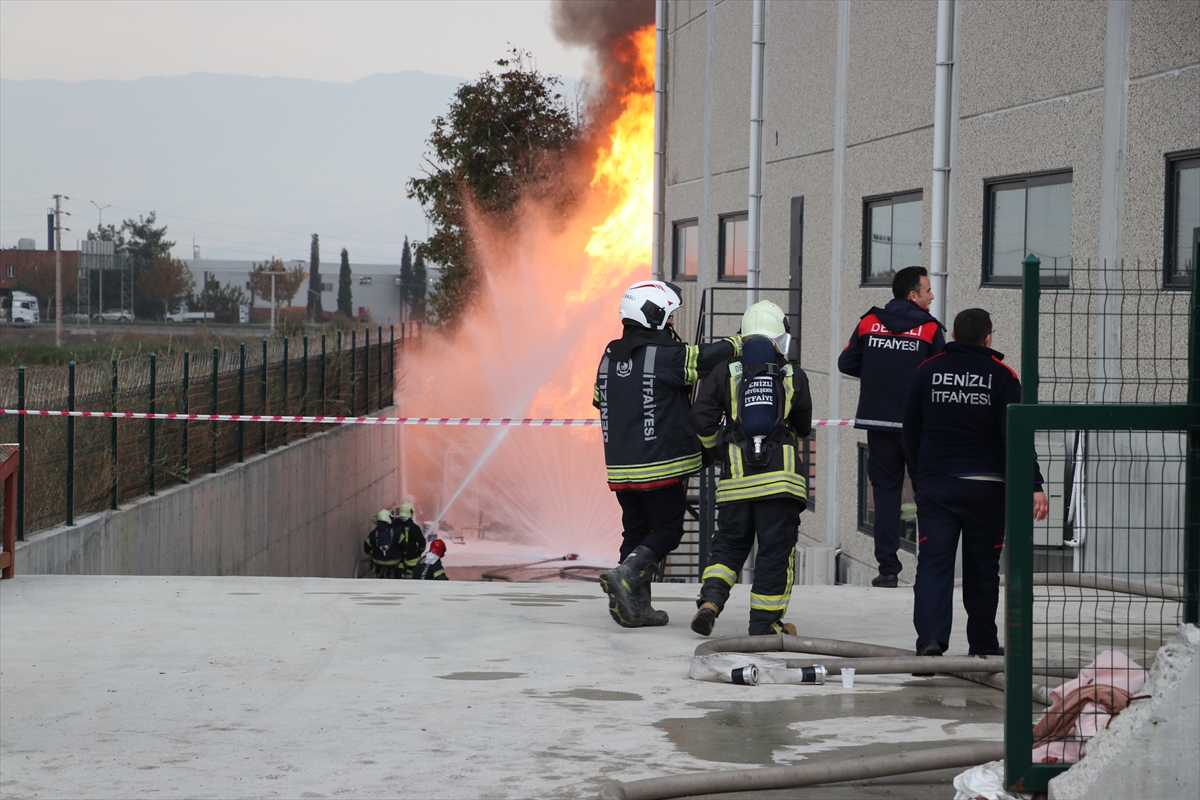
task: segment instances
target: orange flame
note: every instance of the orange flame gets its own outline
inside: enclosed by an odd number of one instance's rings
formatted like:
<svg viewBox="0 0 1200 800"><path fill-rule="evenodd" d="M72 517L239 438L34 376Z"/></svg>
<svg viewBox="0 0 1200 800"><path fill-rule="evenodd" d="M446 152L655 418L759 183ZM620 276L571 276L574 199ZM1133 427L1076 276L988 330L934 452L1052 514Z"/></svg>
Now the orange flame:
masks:
<svg viewBox="0 0 1200 800"><path fill-rule="evenodd" d="M454 337L429 337L418 351L407 355L400 413L424 416L526 416L593 417L592 392L596 367L606 342L621 333L616 310L624 287L649 275L652 241L655 29L652 24L631 34L615 54L629 80L608 90L619 97L619 109L596 145L589 196L565 226L554 211L529 198L522 202L517 230L494 230L488 220L475 217L469 227L486 297L471 312ZM591 429L528 430L430 429L403 432L408 465L401 489L416 503L422 518L442 518L473 526L489 519L508 523L506 537L535 545L543 553L615 554L619 540L619 507L606 487L600 431Z"/></svg>

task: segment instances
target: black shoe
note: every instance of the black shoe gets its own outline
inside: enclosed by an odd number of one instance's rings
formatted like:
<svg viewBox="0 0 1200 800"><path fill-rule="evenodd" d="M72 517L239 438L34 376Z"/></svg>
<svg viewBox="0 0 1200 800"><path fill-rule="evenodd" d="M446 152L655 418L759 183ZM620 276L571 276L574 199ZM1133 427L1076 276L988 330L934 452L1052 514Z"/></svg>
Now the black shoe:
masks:
<svg viewBox="0 0 1200 800"><path fill-rule="evenodd" d="M871 581L871 586L879 588L898 588L898 576L894 574L886 575L881 573Z"/></svg>
<svg viewBox="0 0 1200 800"><path fill-rule="evenodd" d="M708 636L711 634L715 624L715 620L719 613L715 605L711 602L705 601L699 608L691 623L691 628L693 632L703 636Z"/></svg>
<svg viewBox="0 0 1200 800"><path fill-rule="evenodd" d="M651 605L651 581L646 581L639 586L636 591L636 598L640 606L641 614L640 618L642 626L649 627L666 626L669 621L669 615L664 611L653 609Z"/></svg>
<svg viewBox="0 0 1200 800"><path fill-rule="evenodd" d="M987 651L971 649L967 655L974 656L1004 656L1005 652L1004 647L1000 646Z"/></svg>
<svg viewBox="0 0 1200 800"><path fill-rule="evenodd" d="M600 585L610 600L609 610L613 620L623 627L634 628L642 626L642 605L636 591L641 585L653 579L658 566L654 552L645 546L639 546L617 567L602 574L599 579Z"/></svg>
<svg viewBox="0 0 1200 800"><path fill-rule="evenodd" d="M945 650L938 641L929 641L916 650L917 657L934 656L941 657ZM929 673L912 673L912 677L931 677L935 674L931 672Z"/></svg>

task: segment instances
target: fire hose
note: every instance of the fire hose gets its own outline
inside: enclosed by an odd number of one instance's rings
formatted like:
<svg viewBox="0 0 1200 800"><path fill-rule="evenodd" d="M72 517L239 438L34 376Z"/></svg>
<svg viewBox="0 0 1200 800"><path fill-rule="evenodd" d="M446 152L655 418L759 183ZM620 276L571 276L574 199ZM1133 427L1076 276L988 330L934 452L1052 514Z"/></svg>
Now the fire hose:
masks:
<svg viewBox="0 0 1200 800"><path fill-rule="evenodd" d="M789 788L971 766L1004 758L1004 743L985 743L812 764L694 773L610 784L599 793L599 800L666 800L688 796ZM1003 660L986 657L915 657L909 650L849 641L779 634L767 636L728 637L700 643L693 655L698 659L715 653L799 653L830 657L821 663L830 674L852 666L860 674L910 673L930 670L1004 689ZM812 659L783 659L789 670L816 666ZM1034 683L1034 698L1049 705L1049 689Z"/></svg>

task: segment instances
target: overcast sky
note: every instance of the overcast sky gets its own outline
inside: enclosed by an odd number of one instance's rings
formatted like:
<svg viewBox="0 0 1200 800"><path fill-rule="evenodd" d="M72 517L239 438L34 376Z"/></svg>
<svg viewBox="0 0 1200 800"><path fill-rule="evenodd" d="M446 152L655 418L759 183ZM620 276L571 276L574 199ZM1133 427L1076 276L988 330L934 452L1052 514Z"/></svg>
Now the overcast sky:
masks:
<svg viewBox="0 0 1200 800"><path fill-rule="evenodd" d="M549 25L549 0L401 0L366 2L311 0L304 2L206 0L202 2L127 0L1 0L0 5L0 77L14 80L49 79L73 82L91 79L132 80L149 76L173 76L199 72L351 82L373 74L415 70L471 79L490 67L508 42L533 52L542 71L577 79L582 77L587 53L565 47L555 39Z"/></svg>

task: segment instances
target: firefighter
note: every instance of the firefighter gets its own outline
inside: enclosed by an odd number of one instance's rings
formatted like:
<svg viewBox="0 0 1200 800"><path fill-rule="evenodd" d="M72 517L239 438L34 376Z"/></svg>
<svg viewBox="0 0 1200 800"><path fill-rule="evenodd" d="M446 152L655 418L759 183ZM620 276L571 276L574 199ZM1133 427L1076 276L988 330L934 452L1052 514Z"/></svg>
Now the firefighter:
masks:
<svg viewBox="0 0 1200 800"><path fill-rule="evenodd" d="M1021 401L1018 375L1003 362L1003 354L992 349L992 318L983 308L960 311L953 322L952 341L942 354L926 361L918 368L905 401L904 443L916 493L919 533L918 565L914 590L914 620L917 656L941 656L949 647L952 619L956 553L961 535L963 603L968 615L967 634L970 655L1003 655L995 620L999 594L999 565L1005 534L1007 406ZM1045 520L1049 508L1040 471L1035 461L1034 486L1012 487L1014 491L1033 491L1035 520Z"/></svg>
<svg viewBox="0 0 1200 800"><path fill-rule="evenodd" d="M412 577L414 571L425 550L426 542L422 529L414 520L414 509L412 503L404 502L392 510L393 524L403 549L403 567L404 577Z"/></svg>
<svg viewBox="0 0 1200 800"><path fill-rule="evenodd" d="M941 352L945 345L942 324L928 312L934 298L926 268L911 265L898 271L892 281L893 299L883 308L874 307L862 317L838 361L839 372L860 378L859 400L854 427L866 430L869 455L867 469L875 504L873 533L878 573L872 581L872 587L898 588L901 563L897 555L900 546L902 522L902 500L906 463L902 436L903 400L918 365Z"/></svg>
<svg viewBox="0 0 1200 800"><path fill-rule="evenodd" d="M372 561L376 578L396 579L405 577L404 562L404 543L397 538L391 514L387 509L381 509L375 517L375 526L364 541L363 548Z"/></svg>
<svg viewBox="0 0 1200 800"><path fill-rule="evenodd" d="M691 388L713 365L740 353L740 336L700 345L682 343L672 326L672 314L681 307L680 289L671 283L644 280L627 288L619 305L624 335L608 344L598 367L593 403L600 411L608 482L622 509L623 538L619 566L602 574L600 584L608 596L610 615L621 627L666 626L668 615L651 607L650 585L665 557L677 547L682 537L686 500L686 479L702 466L701 445L687 424Z"/></svg>
<svg viewBox="0 0 1200 800"><path fill-rule="evenodd" d="M429 550L419 560L412 577L418 580L448 580L441 559L445 554L447 548L443 539L435 539L429 546Z"/></svg>
<svg viewBox="0 0 1200 800"><path fill-rule="evenodd" d="M758 546L750 604L749 635L795 634L795 627L783 621L793 584L800 512L807 506L807 487L799 456L799 442L811 432L811 401L807 377L797 364L786 359L791 337L781 307L767 300L748 307L742 319L742 354L716 366L702 384L689 420L705 448L717 448L723 464L717 491L718 523L691 628L704 637L710 634L757 536Z"/></svg>

